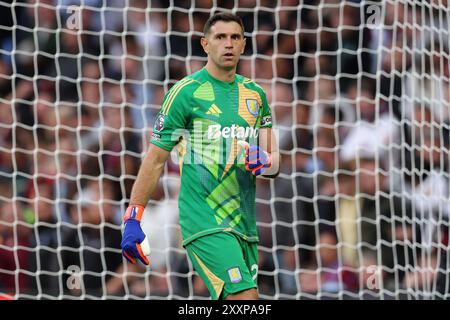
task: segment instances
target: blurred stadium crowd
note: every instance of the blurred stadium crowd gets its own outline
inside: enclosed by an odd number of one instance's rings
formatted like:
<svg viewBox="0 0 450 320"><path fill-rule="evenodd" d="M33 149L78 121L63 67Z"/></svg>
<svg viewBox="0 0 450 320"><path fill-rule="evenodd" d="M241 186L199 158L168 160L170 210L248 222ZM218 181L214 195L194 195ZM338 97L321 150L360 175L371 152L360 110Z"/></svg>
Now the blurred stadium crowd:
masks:
<svg viewBox="0 0 450 320"><path fill-rule="evenodd" d="M216 1L218 9L229 9L237 2L236 13L243 17L248 45L237 72L253 79L265 89L273 112L282 152L282 174L274 181L258 180L257 211L260 239L259 292L265 298L318 298L350 296L389 297L402 294L416 297L449 293L450 264L448 254L449 179L448 166L450 87L448 56L449 23L447 1L434 0L420 6L409 1L384 1L382 14L373 25L366 25L368 4L357 1L280 0L277 7L274 1L257 0ZM148 209L146 228L151 238L151 273L140 266L123 264L120 248L121 220L142 155L147 147L153 122L165 92L180 78L203 67L206 59L199 42L204 23L211 14L212 0L174 1L171 8L161 1L113 0L85 0L81 12L82 30L69 29L66 23L71 17L65 7L80 1L65 0L13 1L0 1L0 231L0 293L32 298L77 297L83 293L95 297L208 297L206 289L194 272L181 245L177 216L178 169L176 159L170 162ZM83 273L82 290L70 285L70 266L78 266ZM376 285L372 284L370 266L378 266Z"/></svg>

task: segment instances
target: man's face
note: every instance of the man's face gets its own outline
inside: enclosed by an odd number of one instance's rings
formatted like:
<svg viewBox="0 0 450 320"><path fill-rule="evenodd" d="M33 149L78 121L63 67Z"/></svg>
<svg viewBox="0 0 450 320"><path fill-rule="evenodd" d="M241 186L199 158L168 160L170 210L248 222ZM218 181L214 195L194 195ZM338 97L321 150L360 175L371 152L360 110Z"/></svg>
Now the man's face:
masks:
<svg viewBox="0 0 450 320"><path fill-rule="evenodd" d="M235 22L230 22L218 21L211 27L209 32L204 39L202 38L201 43L210 60L219 68L228 70L236 68L241 54L244 52L245 46L245 38L243 37L242 30L239 24Z"/></svg>

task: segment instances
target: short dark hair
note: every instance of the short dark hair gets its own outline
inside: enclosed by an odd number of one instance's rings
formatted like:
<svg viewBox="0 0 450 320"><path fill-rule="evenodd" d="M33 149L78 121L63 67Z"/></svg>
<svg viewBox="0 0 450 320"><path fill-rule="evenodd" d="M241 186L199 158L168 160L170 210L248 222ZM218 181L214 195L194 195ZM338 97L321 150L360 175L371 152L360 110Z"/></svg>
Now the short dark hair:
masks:
<svg viewBox="0 0 450 320"><path fill-rule="evenodd" d="M209 18L206 22L204 26L204 30L203 32L205 37L208 33L209 33L210 29L215 23L219 21L230 22L234 22L238 23L241 27L242 31L242 34L244 34L244 28L243 23L240 17L237 15L231 13L225 12L221 12L215 14Z"/></svg>

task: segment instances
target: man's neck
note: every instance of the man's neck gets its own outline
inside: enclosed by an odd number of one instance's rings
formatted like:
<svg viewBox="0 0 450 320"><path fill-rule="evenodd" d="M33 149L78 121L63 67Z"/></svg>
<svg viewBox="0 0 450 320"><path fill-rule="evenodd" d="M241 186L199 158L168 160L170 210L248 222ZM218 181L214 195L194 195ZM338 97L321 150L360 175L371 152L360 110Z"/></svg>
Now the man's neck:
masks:
<svg viewBox="0 0 450 320"><path fill-rule="evenodd" d="M205 67L205 68L211 76L221 81L227 82L231 82L234 81L236 72L236 68L235 68L228 70L218 68L214 63L208 62Z"/></svg>

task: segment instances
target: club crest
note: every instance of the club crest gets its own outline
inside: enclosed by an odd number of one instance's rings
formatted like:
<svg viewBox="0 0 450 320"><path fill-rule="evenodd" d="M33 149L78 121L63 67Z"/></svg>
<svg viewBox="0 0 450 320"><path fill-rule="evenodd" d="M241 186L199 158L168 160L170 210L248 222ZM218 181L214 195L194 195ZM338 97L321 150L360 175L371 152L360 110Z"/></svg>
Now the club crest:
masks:
<svg viewBox="0 0 450 320"><path fill-rule="evenodd" d="M259 106L257 100L253 99L246 99L246 103L248 111L255 117L257 117L259 113Z"/></svg>
<svg viewBox="0 0 450 320"><path fill-rule="evenodd" d="M238 267L236 267L228 270L228 274L231 282L234 283L240 283L238 282L242 281L242 276L240 271Z"/></svg>

